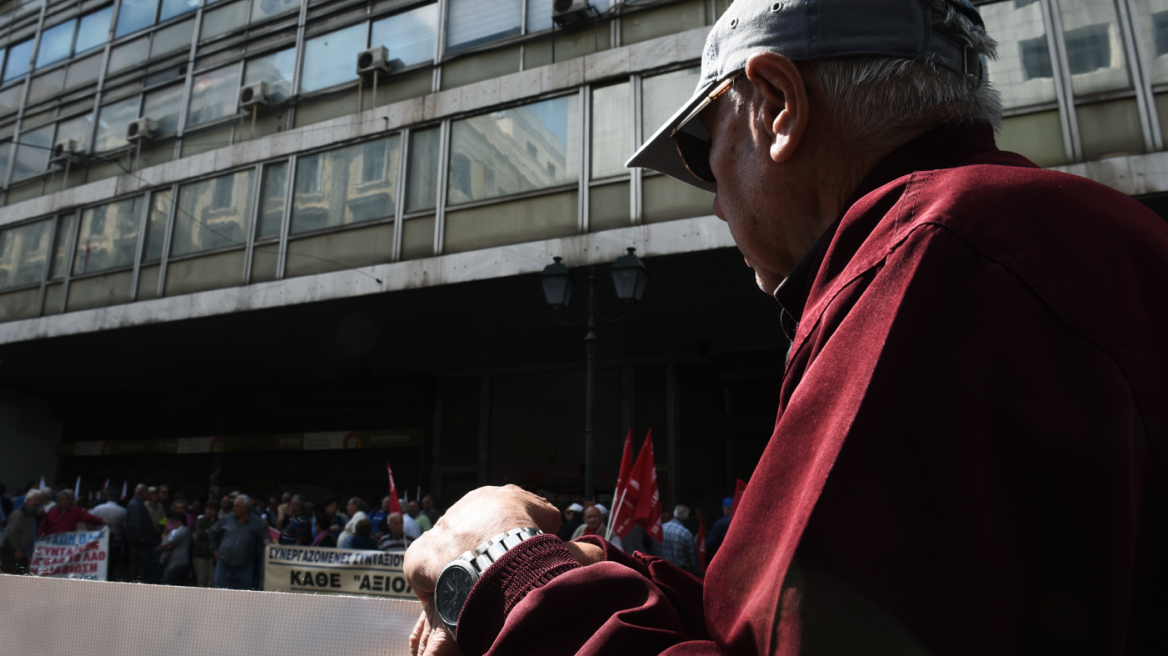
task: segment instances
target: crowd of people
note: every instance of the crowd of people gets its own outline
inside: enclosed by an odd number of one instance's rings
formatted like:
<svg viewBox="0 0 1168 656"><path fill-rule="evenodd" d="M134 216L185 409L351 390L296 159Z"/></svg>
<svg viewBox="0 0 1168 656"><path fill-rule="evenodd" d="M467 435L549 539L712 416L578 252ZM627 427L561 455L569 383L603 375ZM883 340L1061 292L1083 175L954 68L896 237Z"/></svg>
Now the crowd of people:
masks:
<svg viewBox="0 0 1168 656"><path fill-rule="evenodd" d="M72 488L48 489L31 485L20 488L27 491L9 497L0 485L0 572L27 575L39 536L109 527L110 535L109 576L110 580L237 589L262 589L262 550L265 544L278 544L403 552L441 517L430 495L403 503L406 512L393 512L393 498L386 496L374 511L363 498L351 497L343 504L335 497L326 497L318 504L292 492L268 497L233 492L218 499L188 499L180 492L172 496L169 486L138 484L126 500L113 487L101 490L99 499L75 498Z"/></svg>

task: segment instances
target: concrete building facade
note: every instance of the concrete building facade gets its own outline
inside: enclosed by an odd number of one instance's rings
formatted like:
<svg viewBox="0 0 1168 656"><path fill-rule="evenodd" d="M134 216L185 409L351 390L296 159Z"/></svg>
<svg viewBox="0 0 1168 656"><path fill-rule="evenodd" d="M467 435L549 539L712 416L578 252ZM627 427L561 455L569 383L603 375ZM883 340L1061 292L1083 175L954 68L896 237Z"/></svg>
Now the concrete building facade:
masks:
<svg viewBox="0 0 1168 656"><path fill-rule="evenodd" d="M624 321L602 327L597 390L596 486L611 489L627 429L639 440L652 428L666 503L688 501L714 512L736 478L747 478L770 433L786 344L773 302L757 291L723 223L711 215L711 195L649 171L623 169L623 161L693 92L704 38L726 0L591 1L592 11L563 26L553 21L553 0L100 0L10 2L0 21L0 378L2 477L9 485L38 478L166 482L199 495L231 488L380 493L388 459L405 489L425 488L451 500L478 484L512 482L568 500L583 492L583 330L561 326L543 304L536 274L557 255L576 271L578 317L590 267L595 267L603 313L619 315L606 266L633 246L654 275L643 300ZM1168 0L1009 0L979 4L1000 51L988 70L1007 107L999 143L1044 165L1091 178L1160 207L1168 186ZM358 72L358 56L383 46L389 56L377 75Z"/></svg>

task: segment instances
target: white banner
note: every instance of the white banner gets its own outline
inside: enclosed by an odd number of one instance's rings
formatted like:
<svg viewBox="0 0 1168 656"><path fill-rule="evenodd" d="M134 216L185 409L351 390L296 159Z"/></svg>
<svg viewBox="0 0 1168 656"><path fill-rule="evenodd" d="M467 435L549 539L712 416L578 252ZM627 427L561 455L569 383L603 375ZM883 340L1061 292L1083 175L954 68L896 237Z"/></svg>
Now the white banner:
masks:
<svg viewBox="0 0 1168 656"><path fill-rule="evenodd" d="M109 532L105 529L93 531L84 531L54 534L37 539L35 552L30 562L30 574L37 576L78 579L97 580L108 580Z"/></svg>
<svg viewBox="0 0 1168 656"><path fill-rule="evenodd" d="M272 591L326 593L375 596L416 599L403 574L404 553L279 545L265 545L264 590Z"/></svg>

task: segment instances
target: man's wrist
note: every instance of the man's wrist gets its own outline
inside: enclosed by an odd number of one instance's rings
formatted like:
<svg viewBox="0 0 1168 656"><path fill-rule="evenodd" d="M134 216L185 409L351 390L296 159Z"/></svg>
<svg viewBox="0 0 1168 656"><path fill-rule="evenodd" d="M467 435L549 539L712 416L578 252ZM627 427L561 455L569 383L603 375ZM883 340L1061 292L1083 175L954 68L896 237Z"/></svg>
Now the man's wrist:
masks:
<svg viewBox="0 0 1168 656"><path fill-rule="evenodd" d="M587 566L605 560L604 548L593 544L577 542L566 542L564 545L581 566Z"/></svg>

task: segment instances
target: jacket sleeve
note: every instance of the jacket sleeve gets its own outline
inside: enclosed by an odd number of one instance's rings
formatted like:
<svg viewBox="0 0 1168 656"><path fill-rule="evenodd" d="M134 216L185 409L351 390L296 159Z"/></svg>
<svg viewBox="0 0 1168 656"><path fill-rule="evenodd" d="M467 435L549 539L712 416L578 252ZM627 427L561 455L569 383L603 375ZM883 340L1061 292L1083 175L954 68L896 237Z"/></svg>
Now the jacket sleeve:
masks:
<svg viewBox="0 0 1168 656"><path fill-rule="evenodd" d="M547 535L525 541L499 559L483 575L472 590L460 616L457 640L465 656L489 654L547 655L694 654L721 654L706 630L702 604L702 583L695 577L658 558L640 553L626 554L599 537L589 536L578 539L604 548L605 560L583 568L556 536Z"/></svg>
<svg viewBox="0 0 1168 656"><path fill-rule="evenodd" d="M105 520L102 518L85 511L79 509L80 520L90 525L104 526Z"/></svg>

